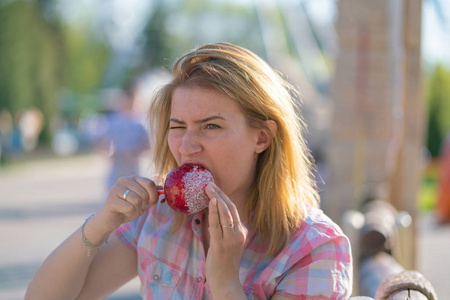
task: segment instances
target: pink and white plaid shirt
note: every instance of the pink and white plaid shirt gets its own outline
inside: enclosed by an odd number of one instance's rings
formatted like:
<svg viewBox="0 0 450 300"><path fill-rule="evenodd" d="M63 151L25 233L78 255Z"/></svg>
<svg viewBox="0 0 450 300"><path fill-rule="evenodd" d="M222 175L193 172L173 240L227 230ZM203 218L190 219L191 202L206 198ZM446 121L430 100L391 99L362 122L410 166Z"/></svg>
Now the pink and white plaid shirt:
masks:
<svg viewBox="0 0 450 300"><path fill-rule="evenodd" d="M352 289L352 259L349 241L340 228L318 209L309 208L307 217L300 228L292 236L288 245L275 255L269 257L265 256L267 248L253 232L249 232L248 239L240 265L240 280L248 299L270 299L275 293L297 299L349 299ZM126 245L138 254L138 271L142 286L141 291L144 299L212 299L209 287L205 279L205 255L201 237L201 223L203 211L196 214L178 231L170 236L174 214L166 203L160 204L150 210L133 222L124 224L114 231Z"/></svg>

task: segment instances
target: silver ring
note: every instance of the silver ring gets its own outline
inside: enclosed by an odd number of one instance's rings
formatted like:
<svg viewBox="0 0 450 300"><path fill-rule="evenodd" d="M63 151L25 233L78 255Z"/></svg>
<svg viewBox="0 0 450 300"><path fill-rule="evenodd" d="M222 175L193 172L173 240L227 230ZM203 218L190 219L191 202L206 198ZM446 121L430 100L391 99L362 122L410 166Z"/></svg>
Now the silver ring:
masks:
<svg viewBox="0 0 450 300"><path fill-rule="evenodd" d="M230 229L234 228L234 224L232 223L228 225L221 225L222 228L230 228Z"/></svg>
<svg viewBox="0 0 450 300"><path fill-rule="evenodd" d="M124 198L122 199L126 201L126 199L130 191L130 190L127 189L124 193L122 198Z"/></svg>

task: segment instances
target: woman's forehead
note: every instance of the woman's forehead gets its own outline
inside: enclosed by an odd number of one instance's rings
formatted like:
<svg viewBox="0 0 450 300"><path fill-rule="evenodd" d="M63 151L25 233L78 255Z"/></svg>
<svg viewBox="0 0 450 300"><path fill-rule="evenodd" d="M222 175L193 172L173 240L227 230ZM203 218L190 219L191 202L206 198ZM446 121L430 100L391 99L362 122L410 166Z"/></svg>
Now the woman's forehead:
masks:
<svg viewBox="0 0 450 300"><path fill-rule="evenodd" d="M175 90L172 99L172 103L170 119L185 122L197 122L213 117L220 117L220 119L224 121L241 123L246 117L236 102L225 94L211 89L193 88L179 88Z"/></svg>
<svg viewBox="0 0 450 300"><path fill-rule="evenodd" d="M173 94L172 99L172 110L177 110L182 111L192 106L198 110L207 109L218 109L230 111L235 111L239 109L237 103L231 98L225 94L216 90L193 87L185 88L187 87L182 87L176 89Z"/></svg>

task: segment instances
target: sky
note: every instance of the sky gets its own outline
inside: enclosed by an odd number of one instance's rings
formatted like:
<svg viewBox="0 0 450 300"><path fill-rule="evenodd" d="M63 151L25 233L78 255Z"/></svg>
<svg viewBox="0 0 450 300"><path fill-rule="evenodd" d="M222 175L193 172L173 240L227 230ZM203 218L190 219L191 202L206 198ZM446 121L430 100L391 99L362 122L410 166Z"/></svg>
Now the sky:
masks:
<svg viewBox="0 0 450 300"><path fill-rule="evenodd" d="M138 33L143 27L143 17L148 16L148 12L152 10L152 1L144 0L112 0L108 1L86 0L80 0L76 1L61 1L61 10L70 22L75 23L86 16L86 11L90 11L94 14L98 14L100 18L93 18L105 22L109 22L106 28L110 28L108 35L112 44L121 47L131 46L138 37ZM423 0L422 19L422 56L425 62L433 64L438 62L442 62L450 67L450 0ZM332 22L336 17L336 4L338 0L302 0L313 17L315 22ZM247 3L247 5L273 3L275 2L296 3L301 0L232 0L241 3ZM436 9L435 2L440 2L440 10ZM439 12L444 19L444 22L440 19Z"/></svg>
<svg viewBox="0 0 450 300"><path fill-rule="evenodd" d="M450 0L440 0L441 6L441 10L440 10L446 21L445 23L442 23L439 18L436 9L431 0L424 0L422 14L422 56L425 60L433 63L437 62L441 62L450 67Z"/></svg>
<svg viewBox="0 0 450 300"><path fill-rule="evenodd" d="M440 6L439 11L446 21L441 20L438 14L438 10L435 5L436 0L423 0L422 11L422 45L421 43L422 56L425 62L433 64L439 62L441 62L450 67L450 0L439 0ZM309 1L304 1L308 4L309 10L314 16L315 20L321 22L331 22L336 16L336 4L337 0L311 0Z"/></svg>

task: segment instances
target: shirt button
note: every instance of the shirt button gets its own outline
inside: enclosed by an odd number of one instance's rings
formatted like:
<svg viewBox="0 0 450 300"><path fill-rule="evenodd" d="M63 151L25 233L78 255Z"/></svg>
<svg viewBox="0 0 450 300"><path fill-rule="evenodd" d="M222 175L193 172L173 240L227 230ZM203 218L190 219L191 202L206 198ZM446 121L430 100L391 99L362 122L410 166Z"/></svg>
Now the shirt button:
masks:
<svg viewBox="0 0 450 300"><path fill-rule="evenodd" d="M159 275L155 275L157 274L153 275L153 280L158 281L160 279Z"/></svg>
<svg viewBox="0 0 450 300"><path fill-rule="evenodd" d="M195 219L195 223L198 225L201 223L199 219Z"/></svg>
<svg viewBox="0 0 450 300"><path fill-rule="evenodd" d="M199 283L203 281L203 278L202 277L198 277L197 280Z"/></svg>

